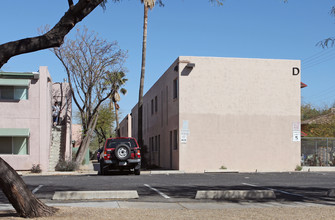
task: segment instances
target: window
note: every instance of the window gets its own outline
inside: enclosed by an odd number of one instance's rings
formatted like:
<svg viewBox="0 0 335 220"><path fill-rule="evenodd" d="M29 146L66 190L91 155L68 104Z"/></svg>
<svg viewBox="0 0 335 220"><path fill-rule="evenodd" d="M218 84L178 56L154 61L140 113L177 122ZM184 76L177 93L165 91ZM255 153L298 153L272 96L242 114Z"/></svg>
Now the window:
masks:
<svg viewBox="0 0 335 220"><path fill-rule="evenodd" d="M28 98L28 87L16 86L0 86L0 99L7 100L27 100Z"/></svg>
<svg viewBox="0 0 335 220"><path fill-rule="evenodd" d="M161 152L160 151L160 135L158 135L158 138L157 151Z"/></svg>
<svg viewBox="0 0 335 220"><path fill-rule="evenodd" d="M174 130L173 133L173 147L176 151L178 148L178 134L177 130Z"/></svg>
<svg viewBox="0 0 335 220"><path fill-rule="evenodd" d="M176 80L173 80L173 99L179 98L178 97L178 79L174 79Z"/></svg>
<svg viewBox="0 0 335 220"><path fill-rule="evenodd" d="M6 154L23 155L27 155L28 153L28 138L26 137L2 137L1 135L0 140L0 154Z"/></svg>
<svg viewBox="0 0 335 220"><path fill-rule="evenodd" d="M163 115L164 117L163 112L163 98L164 100L163 89L161 92L161 104L160 111L161 117L160 115L161 121L161 127L163 127L164 119Z"/></svg>
<svg viewBox="0 0 335 220"><path fill-rule="evenodd" d="M173 145L173 134L171 130L170 132L170 149L172 149Z"/></svg>
<svg viewBox="0 0 335 220"><path fill-rule="evenodd" d="M158 136L155 136L155 149L154 149L157 153L158 149Z"/></svg>
<svg viewBox="0 0 335 220"><path fill-rule="evenodd" d="M151 142L152 142L151 146L152 144L152 149L151 149L153 153L155 147L154 144L154 137L151 137Z"/></svg>
<svg viewBox="0 0 335 220"><path fill-rule="evenodd" d="M150 137L149 140L149 148L152 153L155 149L154 142L154 137Z"/></svg>
<svg viewBox="0 0 335 220"><path fill-rule="evenodd" d="M6 154L23 155L27 155L29 152L28 142L29 138L29 129L25 128L0 128L0 154Z"/></svg>
<svg viewBox="0 0 335 220"><path fill-rule="evenodd" d="M131 132L135 131L134 130L134 124L135 118L132 114L131 127Z"/></svg>
<svg viewBox="0 0 335 220"><path fill-rule="evenodd" d="M151 103L151 115L155 114L154 113L154 102L152 98Z"/></svg>
<svg viewBox="0 0 335 220"><path fill-rule="evenodd" d="M155 97L155 110L156 114L158 110L158 99L156 95Z"/></svg>
<svg viewBox="0 0 335 220"><path fill-rule="evenodd" d="M122 139L110 139L107 141L106 148L115 148L120 144L125 144L131 148L136 148L137 146L137 145L134 139L130 138L124 138Z"/></svg>

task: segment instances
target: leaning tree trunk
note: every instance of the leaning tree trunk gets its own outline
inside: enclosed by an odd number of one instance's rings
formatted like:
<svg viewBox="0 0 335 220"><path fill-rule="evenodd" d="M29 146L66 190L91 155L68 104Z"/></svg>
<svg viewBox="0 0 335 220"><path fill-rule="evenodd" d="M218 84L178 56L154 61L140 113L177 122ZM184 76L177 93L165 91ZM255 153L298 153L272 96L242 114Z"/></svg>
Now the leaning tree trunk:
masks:
<svg viewBox="0 0 335 220"><path fill-rule="evenodd" d="M91 139L92 136L97 123L98 118L98 114L97 114L94 119L92 119L88 126L87 131L86 133L81 136L85 137L83 138L78 150L76 156L75 162L79 165L81 165L84 159L86 151L88 150Z"/></svg>
<svg viewBox="0 0 335 220"><path fill-rule="evenodd" d="M57 210L56 208L47 206L34 196L28 188L22 179L13 168L0 157L0 187L4 193L19 215L19 216L27 218L50 216L54 214Z"/></svg>

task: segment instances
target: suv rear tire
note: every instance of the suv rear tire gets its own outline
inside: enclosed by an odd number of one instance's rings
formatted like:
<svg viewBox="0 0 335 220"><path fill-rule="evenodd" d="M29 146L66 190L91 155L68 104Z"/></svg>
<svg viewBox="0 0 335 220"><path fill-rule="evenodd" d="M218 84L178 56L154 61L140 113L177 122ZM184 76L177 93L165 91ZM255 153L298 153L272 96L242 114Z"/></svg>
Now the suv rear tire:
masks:
<svg viewBox="0 0 335 220"><path fill-rule="evenodd" d="M134 169L134 174L136 175L140 175L140 169Z"/></svg>
<svg viewBox="0 0 335 220"><path fill-rule="evenodd" d="M100 175L106 175L106 171L105 171L103 162L101 160L100 163Z"/></svg>

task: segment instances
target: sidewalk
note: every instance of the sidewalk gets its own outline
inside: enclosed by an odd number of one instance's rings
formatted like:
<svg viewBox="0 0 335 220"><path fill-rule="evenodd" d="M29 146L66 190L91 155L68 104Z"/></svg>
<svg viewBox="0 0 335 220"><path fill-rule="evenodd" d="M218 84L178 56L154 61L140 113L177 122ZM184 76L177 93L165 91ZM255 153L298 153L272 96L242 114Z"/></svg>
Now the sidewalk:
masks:
<svg viewBox="0 0 335 220"><path fill-rule="evenodd" d="M95 170L91 169L92 170L86 169L88 170L67 171L56 171L48 172L36 173L32 173L29 171L18 171L18 174L21 176L50 176L55 175L53 176L62 175L97 175L99 171ZM165 175L174 174L185 174L185 172L184 171L174 170L141 170L141 175L148 175L161 174Z"/></svg>
<svg viewBox="0 0 335 220"><path fill-rule="evenodd" d="M29 171L18 171L19 175L24 176L37 176L64 175L97 175L99 170L99 164L97 160L93 160L87 165L82 165L79 170L75 171L65 172L67 171L51 171L39 173L32 173ZM192 174L219 173L239 173L239 171L237 170L222 169L210 170L205 170L202 172L187 172L180 170L169 170L161 169L145 170L141 169L141 175L150 175L161 174L165 175L174 174ZM289 173L296 172L306 172L304 173L313 172L335 172L335 167L313 167L303 166L301 171L292 171Z"/></svg>
<svg viewBox="0 0 335 220"><path fill-rule="evenodd" d="M68 203L46 203L60 209L54 216L49 217L37 218L37 220L46 220L57 219L61 220L80 219L143 219L147 220L168 219L237 219L267 219L265 220L274 219L334 219L334 215L335 207L324 205L318 205L310 203L291 203L287 204L275 203L217 203L213 202L207 203L164 203L142 202L110 201L108 202L102 202ZM14 209L8 206L6 210L4 205L0 205L0 218L9 219L23 219L16 216Z"/></svg>

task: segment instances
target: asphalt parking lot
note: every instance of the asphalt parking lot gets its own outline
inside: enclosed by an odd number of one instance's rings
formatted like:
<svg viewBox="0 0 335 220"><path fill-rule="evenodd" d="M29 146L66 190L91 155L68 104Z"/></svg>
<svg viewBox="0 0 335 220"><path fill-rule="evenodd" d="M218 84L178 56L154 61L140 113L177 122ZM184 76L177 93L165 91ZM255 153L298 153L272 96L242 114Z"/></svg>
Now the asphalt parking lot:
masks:
<svg viewBox="0 0 335 220"><path fill-rule="evenodd" d="M96 175L95 173L80 175L58 175L54 176L32 175L22 177L28 186L35 194L39 198L46 202L63 202L65 201L51 200L56 191L98 191L111 190L115 191L126 190L130 190L137 191L139 197L136 199L123 199L129 202L159 202L163 203L194 202L208 202L208 199L196 199L195 197L198 191L218 190L222 191L229 190L271 190L276 194L276 199L255 199L251 200L235 201L216 199L216 203L225 202L273 202L288 203L292 202L322 204L335 204L334 198L327 196L329 190L333 189L335 180L335 173L331 172L303 172L281 173L216 173L194 174L152 174L144 172L141 176L137 176L126 173L116 173L105 176ZM0 204L8 204L7 198L0 192ZM80 201L70 201L73 202L82 202Z"/></svg>

